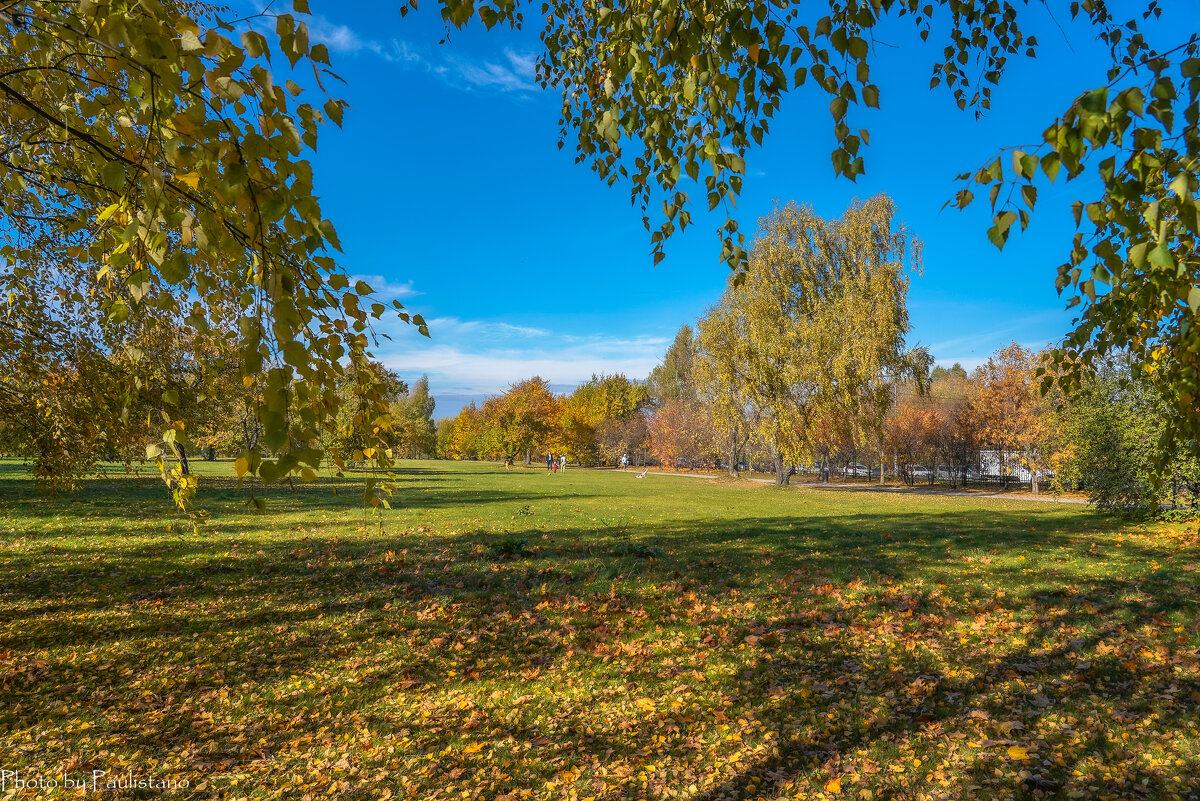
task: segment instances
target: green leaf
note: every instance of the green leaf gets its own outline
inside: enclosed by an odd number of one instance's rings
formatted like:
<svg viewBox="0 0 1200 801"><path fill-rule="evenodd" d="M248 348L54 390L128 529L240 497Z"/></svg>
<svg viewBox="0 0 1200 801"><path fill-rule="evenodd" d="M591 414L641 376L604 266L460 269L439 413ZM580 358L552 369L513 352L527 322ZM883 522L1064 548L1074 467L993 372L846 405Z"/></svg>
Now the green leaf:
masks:
<svg viewBox="0 0 1200 801"><path fill-rule="evenodd" d="M1087 92L1080 96L1078 103L1081 110L1087 113L1095 115L1102 114L1106 111L1107 105L1107 87L1103 87Z"/></svg>
<svg viewBox="0 0 1200 801"><path fill-rule="evenodd" d="M101 175L103 183L111 189L115 191L120 191L124 188L125 180L125 165L119 161L108 161L103 168Z"/></svg>
<svg viewBox="0 0 1200 801"><path fill-rule="evenodd" d="M1145 264L1146 258L1146 253L1148 249L1148 243L1144 242L1140 242L1129 247L1128 252L1128 260L1134 267L1139 268Z"/></svg>
<svg viewBox="0 0 1200 801"><path fill-rule="evenodd" d="M1051 151L1041 158L1041 166L1044 173L1051 182L1054 182L1059 171L1061 164L1060 156L1057 152Z"/></svg>
<svg viewBox="0 0 1200 801"><path fill-rule="evenodd" d="M1149 252L1147 259L1148 263L1164 269L1174 269L1175 265L1174 259L1168 247L1161 243Z"/></svg>
<svg viewBox="0 0 1200 801"><path fill-rule="evenodd" d="M1037 197L1037 188L1032 185L1023 185L1021 188L1021 192L1022 198L1030 210L1035 207Z"/></svg>
<svg viewBox="0 0 1200 801"><path fill-rule="evenodd" d="M260 58L268 49L266 40L264 36L256 31L251 30L243 33L241 37L241 42L248 56L252 58Z"/></svg>
<svg viewBox="0 0 1200 801"><path fill-rule="evenodd" d="M271 460L263 460L258 468L258 474L264 483L269 484L276 482L281 477L280 472L275 462Z"/></svg>

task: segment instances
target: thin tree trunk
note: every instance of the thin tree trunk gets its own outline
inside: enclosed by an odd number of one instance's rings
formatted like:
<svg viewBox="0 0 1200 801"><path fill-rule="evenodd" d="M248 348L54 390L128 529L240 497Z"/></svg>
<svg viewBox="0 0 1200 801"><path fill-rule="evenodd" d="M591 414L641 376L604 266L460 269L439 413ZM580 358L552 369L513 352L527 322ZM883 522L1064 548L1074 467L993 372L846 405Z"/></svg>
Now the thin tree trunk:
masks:
<svg viewBox="0 0 1200 801"><path fill-rule="evenodd" d="M181 468L181 474L185 476L190 475L190 465L183 444L179 442L172 442Z"/></svg>

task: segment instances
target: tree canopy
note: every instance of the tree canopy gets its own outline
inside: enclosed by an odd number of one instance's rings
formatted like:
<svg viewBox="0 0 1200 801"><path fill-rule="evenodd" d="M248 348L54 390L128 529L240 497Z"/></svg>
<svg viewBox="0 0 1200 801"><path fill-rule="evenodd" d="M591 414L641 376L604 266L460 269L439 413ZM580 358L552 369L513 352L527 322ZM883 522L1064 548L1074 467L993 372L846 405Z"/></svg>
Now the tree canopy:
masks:
<svg viewBox="0 0 1200 801"><path fill-rule="evenodd" d="M856 411L879 391L891 390L879 384L887 375L928 372L927 353L905 350L904 337L908 330L906 268L916 264L920 252L903 226L894 222L895 206L888 197L880 196L855 204L839 218L826 221L804 207L789 203L762 220L745 282L732 281L719 303L700 324L700 339L707 349L728 352L727 363L714 371L754 410L762 438L772 446L778 483L787 483L787 465L798 463L811 448L819 420L852 418L856 415L834 415L835 408Z"/></svg>
<svg viewBox="0 0 1200 801"><path fill-rule="evenodd" d="M336 98L312 95L279 70L312 73L307 82L323 90L332 76L327 46L311 42L305 21L293 14L263 11L252 22L275 29L268 35L210 5L169 0L64 3L0 3L0 194L3 204L0 280L7 302L0 351L23 360L21 370L44 389L56 386L80 399L97 390L114 395L114 385L137 387L140 381L104 382L92 378L97 357L79 343L90 336L102 358L123 357L133 378L154 373L154 355L138 345L135 333L185 326L202 338L216 332L233 332L240 378L262 430L261 442L279 458L264 461L245 454L251 471L271 478L321 464L318 435L336 422L339 386L347 366L367 361L372 322L389 310L364 282L352 282L336 261L339 243L333 224L321 214L306 153L315 147L321 124L342 122L344 104ZM164 442L149 453L170 458L190 434L189 421L167 400L154 408ZM50 470L64 475L63 461L89 463L101 453L82 440ZM96 420L127 419L135 405L128 391ZM38 453L39 426L25 426L19 452ZM296 12L308 12L305 0L294 0Z"/></svg>

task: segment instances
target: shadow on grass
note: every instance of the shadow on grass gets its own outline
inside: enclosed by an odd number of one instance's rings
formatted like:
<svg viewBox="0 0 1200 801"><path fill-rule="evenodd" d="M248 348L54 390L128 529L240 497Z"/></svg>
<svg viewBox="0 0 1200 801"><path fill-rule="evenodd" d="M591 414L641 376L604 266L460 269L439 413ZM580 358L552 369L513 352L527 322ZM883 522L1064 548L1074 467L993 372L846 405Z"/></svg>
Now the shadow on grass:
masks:
<svg viewBox="0 0 1200 801"><path fill-rule="evenodd" d="M440 776L473 764L458 754L465 733L476 732L498 750L511 740L538 753L538 765L510 768L506 789L535 786L564 764L619 766L634 776L663 758L644 747L658 741L696 799L740 798L833 781L862 784L880 798L907 798L949 776L948 798L971 785L1003 798L1062 794L1178 798L1197 791L1195 769L1154 769L1121 734L1131 729L1150 733L1140 748L1159 747L1198 719L1195 643L1174 630L1197 620L1197 595L1171 571L1145 568L1157 559L1198 560L1197 547L1142 540L1111 543L1122 523L1093 513L1063 519L1025 510L964 508L951 510L763 516L639 525L545 528L519 521L500 531L325 532L317 520L265 540L238 539L261 526L256 519L222 522L219 530L195 537L81 536L67 548L30 530L24 550L0 562L1 651L0 686L14 702L0 707L0 730L56 733L48 758L66 760L81 750L63 736L83 708L98 713L95 737L130 754L193 753L190 769L219 778L250 773L266 784L310 758L293 745L353 725L385 743L401 726L423 754L438 755ZM516 484L513 491L413 487L416 508L516 502L549 497ZM278 511L354 511L355 501L310 486L278 501ZM117 518L152 490L140 485L107 501L97 516ZM527 541L528 556L503 559L492 549L502 537ZM892 771L915 758L930 763L921 770ZM558 694L574 684L580 701L569 705ZM26 504L22 498L0 497L8 510ZM685 712L670 713L669 700L680 699Z"/></svg>

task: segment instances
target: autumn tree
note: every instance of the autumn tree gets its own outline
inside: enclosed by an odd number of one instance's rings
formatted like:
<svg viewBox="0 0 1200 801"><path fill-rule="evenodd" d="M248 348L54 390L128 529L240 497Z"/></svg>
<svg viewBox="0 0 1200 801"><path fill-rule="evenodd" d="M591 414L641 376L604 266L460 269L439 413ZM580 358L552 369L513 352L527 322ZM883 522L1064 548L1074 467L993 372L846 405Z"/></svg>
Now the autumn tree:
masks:
<svg viewBox="0 0 1200 801"><path fill-rule="evenodd" d="M995 353L976 370L974 378L976 392L972 404L981 439L997 452L1003 477L1011 474L1009 464L1014 461L1028 469L1032 477L1032 493L1038 495L1040 474L1049 467L1053 451L1053 431L1050 409L1039 388L1037 373L1042 360L1037 355L1014 342Z"/></svg>
<svg viewBox="0 0 1200 801"><path fill-rule="evenodd" d="M33 475L46 488L69 489L101 459L126 459L143 444L145 420L141 403L132 415L125 413L126 405L112 388L130 386L132 382L121 364L114 362L93 329L70 314L41 307L41 300L33 297L30 304L10 306L0 323L0 452L30 459Z"/></svg>
<svg viewBox="0 0 1200 801"><path fill-rule="evenodd" d="M931 409L933 417L930 431L932 451L936 463L945 463L952 486L957 487L960 482L965 482L969 469L975 462L978 449L978 433L973 424L970 403L973 388L965 370L956 363L951 369L935 369L928 394L932 404Z"/></svg>
<svg viewBox="0 0 1200 801"><path fill-rule="evenodd" d="M682 462L692 469L704 463L710 463L718 450L712 434L712 423L705 406L693 400L673 399L665 402L656 410L649 424L649 445L651 454L663 466L676 467Z"/></svg>
<svg viewBox="0 0 1200 801"><path fill-rule="evenodd" d="M601 420L595 429L596 448L599 455L608 463L615 464L632 451L639 451L647 444L648 434L648 420L646 415L640 411L622 419L608 418Z"/></svg>
<svg viewBox="0 0 1200 801"><path fill-rule="evenodd" d="M448 430L448 438L444 444L439 436L439 442L445 455L451 458L466 459L480 458L480 442L483 427L482 412L473 401L461 409Z"/></svg>
<svg viewBox="0 0 1200 801"><path fill-rule="evenodd" d="M79 308L83 319L105 321L101 351L122 340L122 329L148 328L162 321L185 326L201 337L219 329L235 331L239 378L252 399L263 445L278 456L265 460L248 450L236 464L268 481L296 472L308 477L321 460L320 433L334 425L346 368L368 363L369 323L389 310L363 282L352 283L336 259L340 245L333 224L321 214L306 153L314 148L321 125L341 122L345 104L322 93L330 77L328 48L311 40L303 17L270 10L236 21L213 4L173 1L73 3L33 1L0 4L0 189L5 240L0 249L0 288L8 301L5 325L16 347L48 348L75 366L66 374L56 368L60 401L95 410L96 435L74 439L72 457L85 464L102 452L88 449L121 437L119 423L134 414L133 399L92 369L70 326L59 326L59 304ZM162 409L157 422L163 440L149 452L166 462L194 429L187 418ZM131 376L152 382L157 372L148 361L130 359ZM43 460L46 477L70 473L69 459ZM185 481L186 465L163 471L168 483ZM282 67L317 91L313 92L273 71ZM100 394L116 415L95 407ZM297 12L307 12L306 0L294 0Z"/></svg>
<svg viewBox="0 0 1200 801"><path fill-rule="evenodd" d="M525 464L530 464L532 452L545 450L557 435L561 410L561 401L551 390L548 382L538 376L514 384L502 395L489 398L483 406L484 428L483 435L489 444L488 449L505 457L524 456Z"/></svg>
<svg viewBox="0 0 1200 801"><path fill-rule="evenodd" d="M561 444L572 457L584 464L593 464L602 456L597 432L605 425L605 421L624 422L643 414L650 401L646 387L630 380L622 374L608 375L593 375L591 379L577 387L563 402L559 431Z"/></svg>
<svg viewBox="0 0 1200 801"><path fill-rule="evenodd" d="M446 417L438 420L436 424L436 456L440 459L450 459L459 458L454 447L455 430L457 417L453 418Z"/></svg>
<svg viewBox="0 0 1200 801"><path fill-rule="evenodd" d="M811 449L813 424L819 417L855 413L867 387L884 375L923 370L926 354L904 349L904 336L908 329L906 268L918 262L919 253L912 247L905 227L894 223L895 205L885 195L856 203L838 219L825 221L806 208L790 203L762 220L745 281L731 281L717 308L737 321L728 351L739 392L757 412L764 439L771 443L777 484L787 484L790 470ZM865 332L860 321L873 321Z"/></svg>

